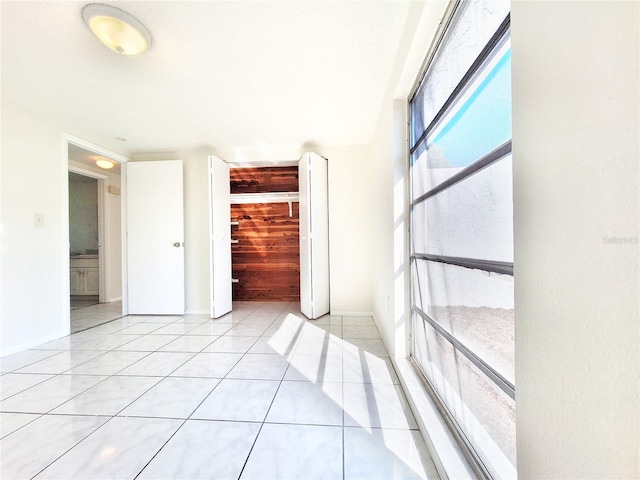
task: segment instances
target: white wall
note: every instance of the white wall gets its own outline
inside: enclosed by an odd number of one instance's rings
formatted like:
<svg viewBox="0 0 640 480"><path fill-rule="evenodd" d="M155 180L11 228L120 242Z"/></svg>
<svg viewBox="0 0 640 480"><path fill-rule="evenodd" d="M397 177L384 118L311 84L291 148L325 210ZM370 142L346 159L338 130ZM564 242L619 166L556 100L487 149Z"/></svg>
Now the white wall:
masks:
<svg viewBox="0 0 640 480"><path fill-rule="evenodd" d="M329 158L330 260L331 290L331 312L366 314L372 311L371 284L371 238L369 225L372 213L370 207L371 194L367 178L368 148L359 146L345 147L320 147L314 146L307 149ZM207 153L198 152L180 153L133 154L132 161L139 161L179 159L184 160L185 224L185 248L186 308L188 312L209 312L208 184ZM306 150L306 148L281 148L211 152L228 162L249 161L286 161L297 160Z"/></svg>
<svg viewBox="0 0 640 480"><path fill-rule="evenodd" d="M406 310L408 290L406 286L407 262L403 240L406 235L407 229L405 205L406 183L404 179L404 169L399 169L394 152L394 145L403 145L403 138L394 138L394 113L390 102L386 102L374 136L371 152L372 189L376 192L371 208L376 212L373 225L374 253L372 257L373 271L371 286L373 293L373 309L374 317L390 355L404 355L405 347L402 338L410 316ZM393 208L396 198L395 191L399 198L397 208ZM397 336L396 332L399 326L401 330Z"/></svg>
<svg viewBox="0 0 640 480"><path fill-rule="evenodd" d="M2 106L0 215L1 229L0 258L0 357L68 334L70 329L69 279L68 186L67 138L60 130L23 108L3 99ZM106 194L107 217L105 221L105 234L111 247L107 249L105 260L111 264L106 281L106 300L115 300L121 296L120 197ZM109 184L120 185L119 177L109 174L105 187ZM35 227L34 214L43 214L43 226Z"/></svg>
<svg viewBox="0 0 640 480"><path fill-rule="evenodd" d="M409 324L408 244L407 239L408 227L407 132L407 99L448 3L444 1L432 1L424 4L417 2L412 5L407 18L403 36L370 148L371 156L369 166L373 192L371 208L375 214L372 225L373 255L371 260L373 269L372 282L374 318L390 354L400 357L407 356L407 339Z"/></svg>
<svg viewBox="0 0 640 480"><path fill-rule="evenodd" d="M371 225L373 219L381 213L374 209L376 192L371 189L370 168L370 152L367 147L356 146L350 147L316 148L318 154L328 157L329 173L329 230L331 314L371 314L373 310L372 286L373 266L372 258L374 241Z"/></svg>
<svg viewBox="0 0 640 480"><path fill-rule="evenodd" d="M105 258L106 271L105 274L105 301L110 302L122 299L122 209L121 180L120 176L109 172L106 180L103 184L104 191L104 206L105 216L104 220L105 230L103 233L105 244L103 251ZM118 187L120 195L109 193L107 188L110 186Z"/></svg>
<svg viewBox="0 0 640 480"><path fill-rule="evenodd" d="M512 2L514 207L515 235L516 372L518 470L520 478L639 478L639 385L638 268L639 84L639 2ZM632 243L606 243L610 237L629 238Z"/></svg>
<svg viewBox="0 0 640 480"><path fill-rule="evenodd" d="M64 232L68 215L67 182L67 169L62 150L67 147L61 133L24 110L11 104L3 99L1 144L2 173L0 194L2 235L0 257L1 304L0 309L0 354L5 355L66 334L69 330L68 264L68 232ZM43 214L44 223L41 228L34 225L34 214ZM66 286L60 281L65 278Z"/></svg>

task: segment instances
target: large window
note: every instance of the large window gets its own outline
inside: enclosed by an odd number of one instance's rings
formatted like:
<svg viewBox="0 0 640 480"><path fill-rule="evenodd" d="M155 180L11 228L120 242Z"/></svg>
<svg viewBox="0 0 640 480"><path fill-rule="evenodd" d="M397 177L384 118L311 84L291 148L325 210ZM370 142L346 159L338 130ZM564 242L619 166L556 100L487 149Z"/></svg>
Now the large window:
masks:
<svg viewBox="0 0 640 480"><path fill-rule="evenodd" d="M492 0L465 0L457 5L410 102L411 142L410 157L411 199L412 359L427 381L467 451L484 474L496 478L516 477L513 282L513 227L511 129L511 55L509 31L509 3Z"/></svg>

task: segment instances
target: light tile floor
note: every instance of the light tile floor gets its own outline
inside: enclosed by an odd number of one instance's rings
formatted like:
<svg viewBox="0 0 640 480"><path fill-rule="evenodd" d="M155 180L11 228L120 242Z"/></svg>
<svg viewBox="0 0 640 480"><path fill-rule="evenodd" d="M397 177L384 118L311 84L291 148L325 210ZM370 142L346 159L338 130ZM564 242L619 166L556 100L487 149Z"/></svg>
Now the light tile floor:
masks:
<svg viewBox="0 0 640 480"><path fill-rule="evenodd" d="M71 295L70 300L70 306L71 310L73 310L99 304L99 296L84 296L80 297Z"/></svg>
<svg viewBox="0 0 640 480"><path fill-rule="evenodd" d="M99 478L138 479L178 478L183 479L406 479L438 477L372 318L329 316L310 322L299 313L299 304L237 302L232 313L214 321L204 315L174 316L130 316L0 359L0 477L4 479L34 478L43 479Z"/></svg>
<svg viewBox="0 0 640 480"><path fill-rule="evenodd" d="M98 303L88 306L72 309L70 314L71 320L71 333L74 333L103 324L115 319L122 317L122 301L107 303Z"/></svg>

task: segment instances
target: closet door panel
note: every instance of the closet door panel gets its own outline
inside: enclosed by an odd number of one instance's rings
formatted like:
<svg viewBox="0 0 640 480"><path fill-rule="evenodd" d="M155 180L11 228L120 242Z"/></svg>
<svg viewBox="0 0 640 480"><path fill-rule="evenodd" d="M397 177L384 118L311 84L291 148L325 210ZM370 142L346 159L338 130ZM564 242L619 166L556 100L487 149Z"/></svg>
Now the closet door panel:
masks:
<svg viewBox="0 0 640 480"><path fill-rule="evenodd" d="M299 165L300 219L300 293L301 311L309 318L313 319L329 313L330 307L329 285L328 188L328 169L327 160L314 153L307 153L301 159Z"/></svg>
<svg viewBox="0 0 640 480"><path fill-rule="evenodd" d="M300 233L299 237L300 241L300 304L301 312L309 318L313 318L312 305L311 254L310 221L309 198L309 177L310 173L309 162L309 154L305 154L299 162L299 204L300 214L299 223Z"/></svg>
<svg viewBox="0 0 640 480"><path fill-rule="evenodd" d="M230 216L230 180L228 163L214 156L209 156L209 163L210 183L209 181L210 212L210 292L211 318L217 318L231 311L232 307L231 231Z"/></svg>

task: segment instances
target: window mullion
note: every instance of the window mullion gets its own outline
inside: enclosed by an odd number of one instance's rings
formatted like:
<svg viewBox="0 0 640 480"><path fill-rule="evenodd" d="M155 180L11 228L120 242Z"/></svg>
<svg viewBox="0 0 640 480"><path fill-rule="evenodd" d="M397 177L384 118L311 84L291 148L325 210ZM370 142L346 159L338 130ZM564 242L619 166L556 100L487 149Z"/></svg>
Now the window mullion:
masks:
<svg viewBox="0 0 640 480"><path fill-rule="evenodd" d="M482 66L508 31L510 27L510 13L502 23L499 28L489 41L480 54L467 71L431 121L411 148L409 153L412 154L418 149L421 143L425 141L428 135L438 123L458 97L467 85Z"/></svg>

